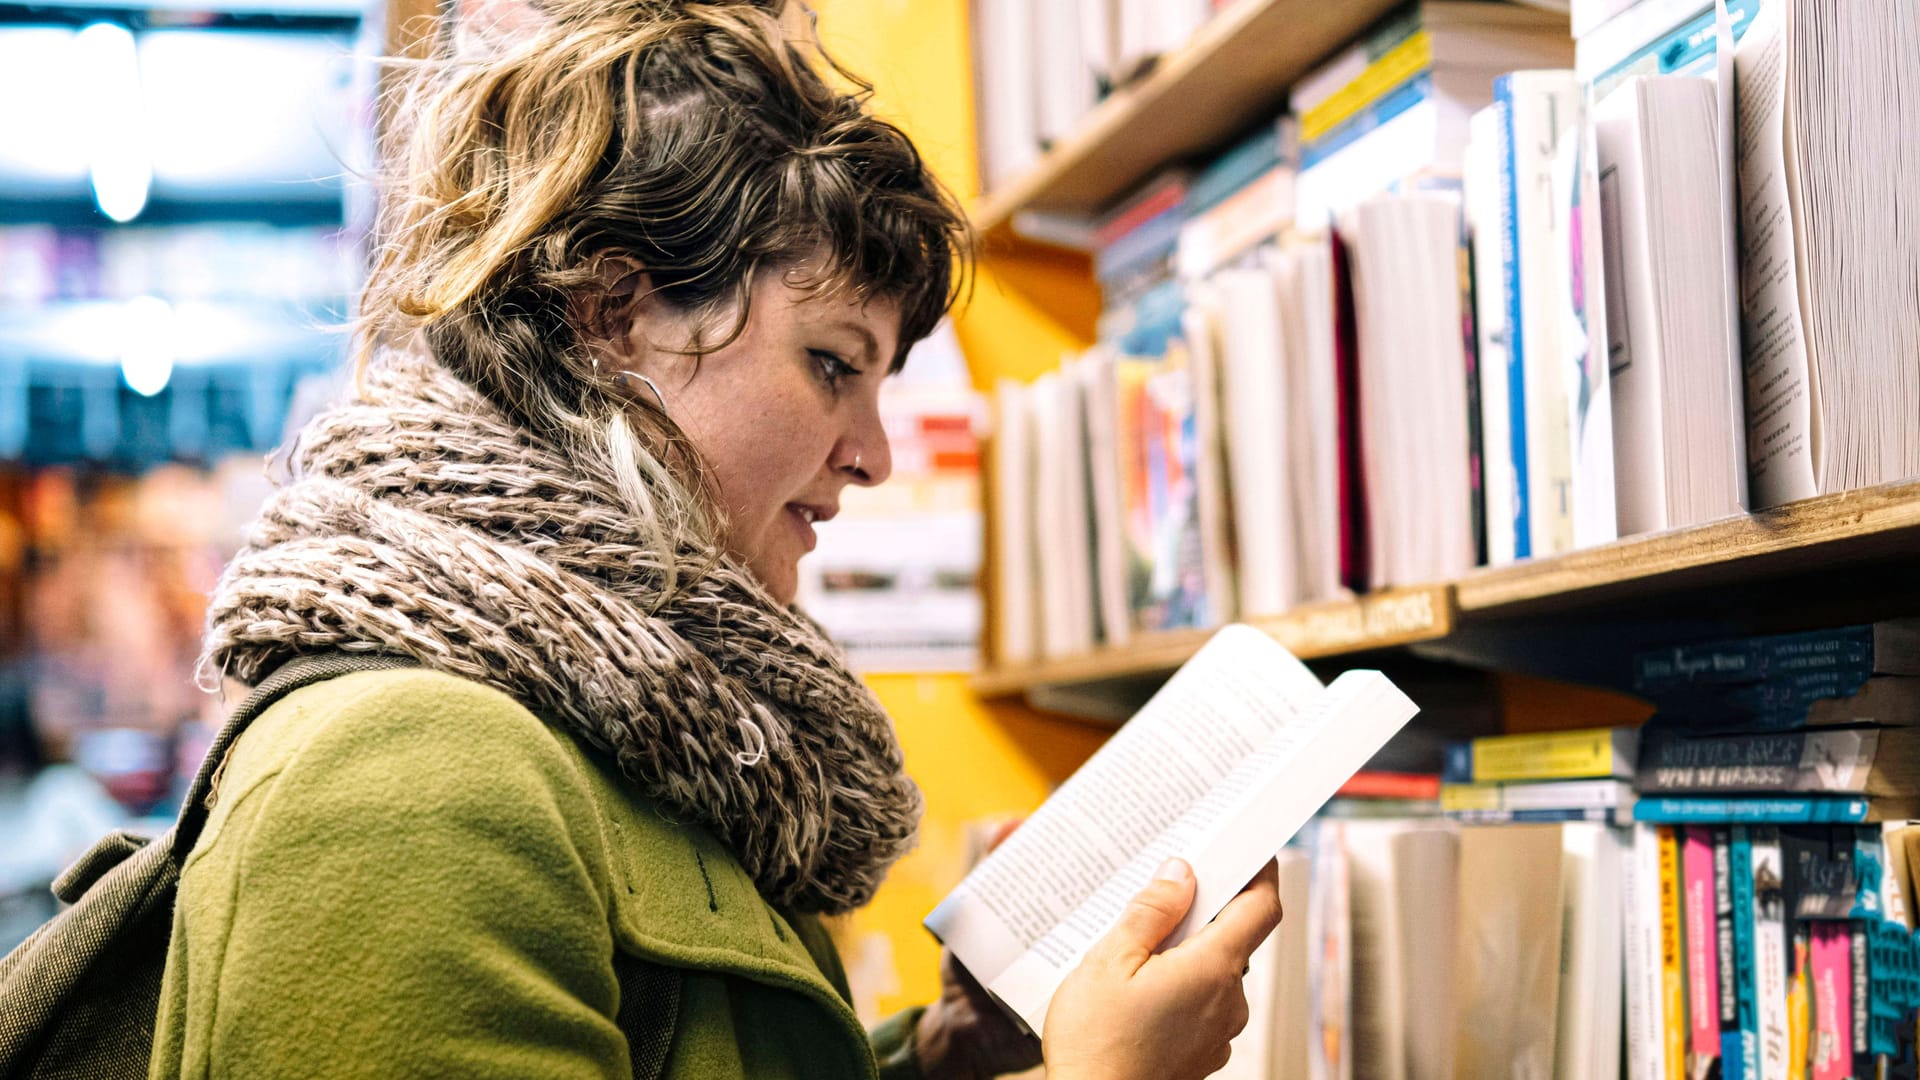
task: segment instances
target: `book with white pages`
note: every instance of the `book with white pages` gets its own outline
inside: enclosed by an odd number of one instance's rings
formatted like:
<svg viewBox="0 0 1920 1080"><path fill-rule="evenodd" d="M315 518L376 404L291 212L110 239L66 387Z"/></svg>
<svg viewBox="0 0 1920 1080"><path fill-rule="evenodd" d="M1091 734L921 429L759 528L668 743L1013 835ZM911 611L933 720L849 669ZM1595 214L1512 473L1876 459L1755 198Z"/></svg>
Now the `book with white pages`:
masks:
<svg viewBox="0 0 1920 1080"><path fill-rule="evenodd" d="M1793 500L1920 476L1920 288L1920 235L1910 226L1915 133L1920 127L1920 81L1913 77L1915 56L1920 56L1920 24L1908 6L1778 0L1764 4L1736 49L1742 316L1748 450L1755 507L1766 508Z"/></svg>
<svg viewBox="0 0 1920 1080"><path fill-rule="evenodd" d="M1204 927L1359 768L1414 716L1418 708L1379 672L1350 671L1326 685L1272 638L1238 623L1222 629L1114 736L1005 842L977 866L926 919L926 925L988 990L1037 1035L1042 1032L1052 994L1167 858L1180 857L1192 866L1197 884L1191 910L1162 946L1174 947Z"/></svg>
<svg viewBox="0 0 1920 1080"><path fill-rule="evenodd" d="M1507 565L1517 558L1516 526L1518 495L1511 436L1506 314L1507 305L1502 254L1500 163L1500 118L1494 105L1475 112L1469 120L1469 137L1463 163L1462 200L1472 252L1473 293L1485 519L1484 525L1489 566Z"/></svg>
<svg viewBox="0 0 1920 1080"><path fill-rule="evenodd" d="M1290 413L1286 382L1287 366L1277 285L1273 275L1262 267L1221 270L1197 288L1196 304L1217 310L1223 373L1223 405L1238 576L1239 610L1250 617L1283 613L1300 600L1293 494L1290 488Z"/></svg>
<svg viewBox="0 0 1920 1080"><path fill-rule="evenodd" d="M1116 430L1118 403L1114 355L1106 346L1097 346L1085 353L1071 369L1080 385L1084 405L1094 608L1099 642L1110 647L1124 646L1131 638L1127 598L1125 538L1121 519L1119 450Z"/></svg>
<svg viewBox="0 0 1920 1080"><path fill-rule="evenodd" d="M1035 571L1035 531L1032 510L1033 460L1026 386L1004 377L995 386L993 453L994 654L996 662L1003 665L1030 663L1038 654L1037 613L1034 601Z"/></svg>
<svg viewBox="0 0 1920 1080"><path fill-rule="evenodd" d="M1275 261L1289 364L1290 430L1294 437L1290 460L1294 473L1295 512L1300 523L1301 589L1305 601L1328 600L1342 595L1340 553L1342 538L1338 372L1335 349L1333 261L1331 243L1325 236L1288 245Z"/></svg>
<svg viewBox="0 0 1920 1080"><path fill-rule="evenodd" d="M1620 534L1631 535L1696 524L1739 513L1744 491L1744 410L1736 343L1730 339L1726 308L1733 293L1724 258L1725 218L1721 211L1715 86L1703 77L1652 76L1631 78L1593 108L1606 232L1603 239L1613 406L1616 502Z"/></svg>

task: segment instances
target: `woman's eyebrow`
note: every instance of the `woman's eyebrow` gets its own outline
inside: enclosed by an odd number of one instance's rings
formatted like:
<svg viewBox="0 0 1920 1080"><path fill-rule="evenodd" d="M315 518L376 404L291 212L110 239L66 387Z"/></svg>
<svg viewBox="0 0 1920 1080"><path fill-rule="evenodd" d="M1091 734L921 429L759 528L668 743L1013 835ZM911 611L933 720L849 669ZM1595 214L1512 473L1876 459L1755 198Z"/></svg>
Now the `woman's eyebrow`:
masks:
<svg viewBox="0 0 1920 1080"><path fill-rule="evenodd" d="M860 339L865 355L866 364L874 363L881 354L876 338L870 329L861 323L847 319L838 319L826 324L827 328L845 331Z"/></svg>

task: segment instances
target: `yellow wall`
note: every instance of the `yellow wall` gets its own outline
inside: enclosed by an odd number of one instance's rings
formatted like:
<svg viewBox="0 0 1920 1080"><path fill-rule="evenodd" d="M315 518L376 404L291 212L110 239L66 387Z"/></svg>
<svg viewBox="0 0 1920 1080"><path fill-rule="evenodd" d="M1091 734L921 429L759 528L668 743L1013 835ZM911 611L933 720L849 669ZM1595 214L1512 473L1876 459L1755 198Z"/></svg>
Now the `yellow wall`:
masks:
<svg viewBox="0 0 1920 1080"><path fill-rule="evenodd" d="M875 1003L881 1014L931 999L937 990L938 950L919 922L956 881L966 865L968 827L978 821L1029 812L1101 742L1104 731L1032 713L1017 705L979 701L960 676L873 676L870 681L896 722L908 765L927 797L919 850L898 865L872 905L855 916L843 938L850 968L884 990ZM816 0L821 41L833 58L874 83L876 111L904 127L943 181L968 204L978 191L966 0ZM1084 258L1039 250L984 252L973 294L956 316L956 327L978 386L988 387L998 375L1027 379L1056 364L1063 353L1089 345L1097 302Z"/></svg>

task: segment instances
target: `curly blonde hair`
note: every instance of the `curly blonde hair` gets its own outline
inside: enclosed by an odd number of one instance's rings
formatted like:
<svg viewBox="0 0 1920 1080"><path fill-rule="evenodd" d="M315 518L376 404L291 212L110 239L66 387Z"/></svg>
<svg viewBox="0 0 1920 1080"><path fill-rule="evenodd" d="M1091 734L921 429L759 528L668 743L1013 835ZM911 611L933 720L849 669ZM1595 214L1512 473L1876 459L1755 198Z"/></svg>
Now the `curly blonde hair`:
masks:
<svg viewBox="0 0 1920 1080"><path fill-rule="evenodd" d="M358 327L362 353L423 341L441 363L534 430L610 457L638 520L655 523L662 543L687 523L712 536L717 512L696 457L661 410L633 407L593 366L594 306L604 293L608 259L643 267L656 296L717 330L702 347L717 349L737 337L747 322L755 276L807 266L806 285L899 304L901 353L932 330L964 286L971 244L964 216L902 131L868 111L872 88L787 31L782 1L679 3L662 0L544 0L526 26L478 57L443 56L409 66L386 103L391 119L382 156L394 169L384 186L374 264L362 297ZM815 64L816 55L847 88L838 90Z"/></svg>

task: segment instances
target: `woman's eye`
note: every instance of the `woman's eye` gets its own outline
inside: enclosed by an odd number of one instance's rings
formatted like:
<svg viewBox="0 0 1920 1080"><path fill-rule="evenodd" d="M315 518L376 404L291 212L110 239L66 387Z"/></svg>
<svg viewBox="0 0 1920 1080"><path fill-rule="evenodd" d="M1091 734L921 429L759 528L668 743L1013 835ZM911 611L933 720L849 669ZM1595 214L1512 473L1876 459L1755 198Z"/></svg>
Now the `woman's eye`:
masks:
<svg viewBox="0 0 1920 1080"><path fill-rule="evenodd" d="M859 374L858 370L849 364L837 354L826 350L810 349L809 353L819 366L820 373L823 380L830 388L837 388L842 378Z"/></svg>

